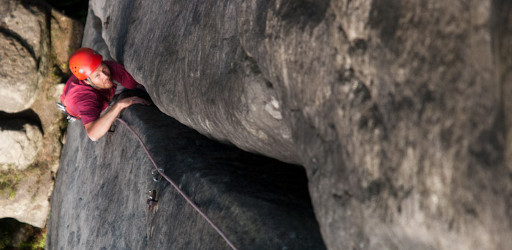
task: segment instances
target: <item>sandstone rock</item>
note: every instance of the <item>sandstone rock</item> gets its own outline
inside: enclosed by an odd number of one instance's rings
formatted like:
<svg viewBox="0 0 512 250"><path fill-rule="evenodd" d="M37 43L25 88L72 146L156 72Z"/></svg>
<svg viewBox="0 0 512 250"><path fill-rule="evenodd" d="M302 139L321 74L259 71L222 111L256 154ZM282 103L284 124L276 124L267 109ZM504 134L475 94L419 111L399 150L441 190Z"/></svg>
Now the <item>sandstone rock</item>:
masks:
<svg viewBox="0 0 512 250"><path fill-rule="evenodd" d="M0 141L2 142L0 145L0 162L1 170L6 170L11 169L22 170L29 166L33 162L38 151L42 143L42 134L39 128L35 125L30 124L21 119L16 119L12 120L0 120Z"/></svg>
<svg viewBox="0 0 512 250"><path fill-rule="evenodd" d="M0 56L0 75L2 76L0 79L0 87L2 90L0 93L0 110L8 112L18 112L28 108L33 103L36 91L37 91L37 63L30 53L17 39L7 36L3 33L0 33L0 45L2 49Z"/></svg>
<svg viewBox="0 0 512 250"><path fill-rule="evenodd" d="M115 124L115 130L96 142L89 141L81 122L73 122L68 126L67 141L63 151L55 188L51 201L52 207L48 226L47 249L79 249L86 248L103 249L225 249L229 247L202 217L165 181L155 186L151 176L152 164L134 136L120 122ZM122 116L141 137L157 163L164 171L212 220L239 249L324 249L323 244L308 196L306 176L302 168L244 152L238 149L212 141L163 114L155 107L135 105L122 112ZM148 211L146 192L156 187L158 195L158 205L152 212Z"/></svg>
<svg viewBox="0 0 512 250"><path fill-rule="evenodd" d="M506 112L510 106L511 52L512 4L506 1L412 2L403 0L385 1L270 1L264 0L220 2L216 1L197 2L133 1L91 1L93 13L105 24L97 33L102 35L113 58L123 63L139 82L144 84L159 109L199 132L222 141L228 141L243 149L303 165L307 170L312 201L326 245L331 249L505 249L512 244L512 204L510 115Z"/></svg>
<svg viewBox="0 0 512 250"><path fill-rule="evenodd" d="M21 174L19 182L16 186L14 197L7 199L3 197L0 200L0 218L14 218L19 221L41 228L45 227L47 218L50 210L50 205L48 199L49 195L51 194L53 182L51 173L48 171L43 171L33 170L33 174Z"/></svg>
<svg viewBox="0 0 512 250"><path fill-rule="evenodd" d="M6 0L0 2L0 93L0 164L2 188L0 195L0 217L10 217L37 227L44 227L49 213L49 196L52 190L54 173L58 168L58 159L62 146L59 139L63 124L61 115L54 106L62 92L62 85L56 85L58 71L49 74L50 62L57 64L66 71L69 54L78 47L83 29L77 22L59 14L43 1L28 1ZM7 177L11 182L7 189L4 184ZM49 45L52 40L53 46Z"/></svg>
<svg viewBox="0 0 512 250"><path fill-rule="evenodd" d="M36 4L27 4L26 2L14 0L3 0L0 4L0 27L1 33L8 34L14 37L21 42L25 48L29 51L31 56L36 60L40 58L42 50L43 50L41 41L42 41L47 33L45 31L47 23L46 20L46 15Z"/></svg>
<svg viewBox="0 0 512 250"><path fill-rule="evenodd" d="M57 11L52 9L51 12L51 41L56 41L51 44L51 48L52 52L55 56L55 62L59 67L61 71L66 73L71 74L69 69L68 62L71 55L74 51L72 48L76 48L80 47L83 34L83 24L64 15Z"/></svg>
<svg viewBox="0 0 512 250"><path fill-rule="evenodd" d="M0 86L3 90L0 94L0 110L8 112L18 112L28 108L33 103L38 84L41 79L38 75L38 72L47 73L49 57L41 55L49 53L49 34L48 29L50 25L47 19L48 15L43 3L31 3L22 1L10 0L0 2L0 35L2 49L0 75L2 75L0 82Z"/></svg>

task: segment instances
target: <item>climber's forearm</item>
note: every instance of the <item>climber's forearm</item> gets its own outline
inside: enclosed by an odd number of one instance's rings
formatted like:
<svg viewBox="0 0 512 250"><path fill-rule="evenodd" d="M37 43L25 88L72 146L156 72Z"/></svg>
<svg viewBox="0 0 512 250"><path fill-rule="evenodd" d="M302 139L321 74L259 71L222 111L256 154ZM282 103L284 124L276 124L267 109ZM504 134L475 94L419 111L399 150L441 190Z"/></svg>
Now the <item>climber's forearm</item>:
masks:
<svg viewBox="0 0 512 250"><path fill-rule="evenodd" d="M122 110L122 106L118 105L116 104L112 106L112 108L105 113L97 120L89 123L85 125L85 128L88 136L92 141L96 141L106 134L115 120L116 118Z"/></svg>
<svg viewBox="0 0 512 250"><path fill-rule="evenodd" d="M133 104L139 104L150 105L150 102L139 97L134 96L120 100L112 106L112 108L105 113L97 120L89 123L84 126L86 130L88 136L92 141L96 141L106 134L115 120L119 114L124 108L128 107Z"/></svg>

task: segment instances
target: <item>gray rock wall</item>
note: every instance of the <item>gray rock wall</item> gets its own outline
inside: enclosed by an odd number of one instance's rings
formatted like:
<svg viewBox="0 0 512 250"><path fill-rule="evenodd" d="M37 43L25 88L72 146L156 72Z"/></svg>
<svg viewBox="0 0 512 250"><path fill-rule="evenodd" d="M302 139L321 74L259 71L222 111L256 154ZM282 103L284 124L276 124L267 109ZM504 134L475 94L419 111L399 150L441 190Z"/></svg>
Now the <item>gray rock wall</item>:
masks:
<svg viewBox="0 0 512 250"><path fill-rule="evenodd" d="M152 164L134 136L118 121L114 130L96 143L89 140L80 121L68 125L66 144L62 153L61 163L52 199L52 208L48 226L47 249L228 249L229 247L201 216L165 181L157 185L158 207L150 212L146 203L147 191L154 188L151 176ZM154 107L136 105L124 111L122 116L142 138L157 163L174 182L199 206L239 249L325 249L318 226L314 216L306 186L307 180L304 170L298 166L286 164L260 156L253 155L235 148L212 141L163 114Z"/></svg>
<svg viewBox="0 0 512 250"><path fill-rule="evenodd" d="M117 2L91 1L91 7L95 14L101 21L101 33L113 58L125 64L137 79L147 87L155 102L164 112L202 133L222 141L230 141L242 149L261 152L281 160L297 163L299 158L293 147L290 128L282 118L280 97L269 81L265 79L258 65L242 48L238 36L236 15L238 11L236 2L167 2L161 1L150 4L136 1L121 1ZM233 131L243 131L243 133L233 133ZM145 52L151 51L151 55ZM136 48L147 48L142 50Z"/></svg>
<svg viewBox="0 0 512 250"><path fill-rule="evenodd" d="M123 63L146 88L160 110L202 133L221 141L228 141L240 148L304 166L308 174L310 194L323 237L329 249L505 249L511 245L512 221L510 196L512 192L509 101L511 77L510 43L512 7L508 1L476 1L414 2L402 0L385 1L276 1L264 0L242 1L91 1L92 12L101 23L101 34L113 58Z"/></svg>

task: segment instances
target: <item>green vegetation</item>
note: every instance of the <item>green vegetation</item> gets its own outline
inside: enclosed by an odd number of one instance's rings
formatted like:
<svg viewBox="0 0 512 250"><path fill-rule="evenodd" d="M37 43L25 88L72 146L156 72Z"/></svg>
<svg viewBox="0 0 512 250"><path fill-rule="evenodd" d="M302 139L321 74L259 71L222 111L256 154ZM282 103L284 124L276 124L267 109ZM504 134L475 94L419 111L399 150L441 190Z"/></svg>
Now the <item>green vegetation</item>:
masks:
<svg viewBox="0 0 512 250"><path fill-rule="evenodd" d="M20 242L17 247L19 249L27 249L36 250L45 249L46 237L46 232L45 232L43 233L42 233L35 238L30 241L26 242Z"/></svg>
<svg viewBox="0 0 512 250"><path fill-rule="evenodd" d="M8 200L9 199L10 200L14 200L16 195L16 190L12 189L10 193L9 194Z"/></svg>
<svg viewBox="0 0 512 250"><path fill-rule="evenodd" d="M0 249L23 249L34 250L45 249L46 239L46 230L33 227L27 224L19 222L17 220L10 218L0 219Z"/></svg>
<svg viewBox="0 0 512 250"><path fill-rule="evenodd" d="M36 246L42 249L45 249L46 239L47 234L46 231L42 234L42 236Z"/></svg>
<svg viewBox="0 0 512 250"><path fill-rule="evenodd" d="M4 172L3 171L0 175L0 197L2 198L6 198L12 200L13 200L16 194L16 187L20 180L21 179L21 175L16 171L12 170Z"/></svg>
<svg viewBox="0 0 512 250"><path fill-rule="evenodd" d="M0 234L0 249L6 249L10 242L9 236L6 232L2 232L4 233Z"/></svg>

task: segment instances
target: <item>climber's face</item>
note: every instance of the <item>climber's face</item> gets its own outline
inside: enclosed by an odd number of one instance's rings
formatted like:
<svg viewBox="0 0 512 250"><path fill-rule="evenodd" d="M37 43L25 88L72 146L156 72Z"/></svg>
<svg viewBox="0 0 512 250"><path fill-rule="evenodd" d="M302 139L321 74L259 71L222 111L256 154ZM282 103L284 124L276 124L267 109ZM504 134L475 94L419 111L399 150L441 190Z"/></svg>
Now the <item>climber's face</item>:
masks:
<svg viewBox="0 0 512 250"><path fill-rule="evenodd" d="M100 89L108 89L112 88L113 84L112 82L110 69L109 69L107 65L102 62L90 76L89 75L88 82L94 87Z"/></svg>

